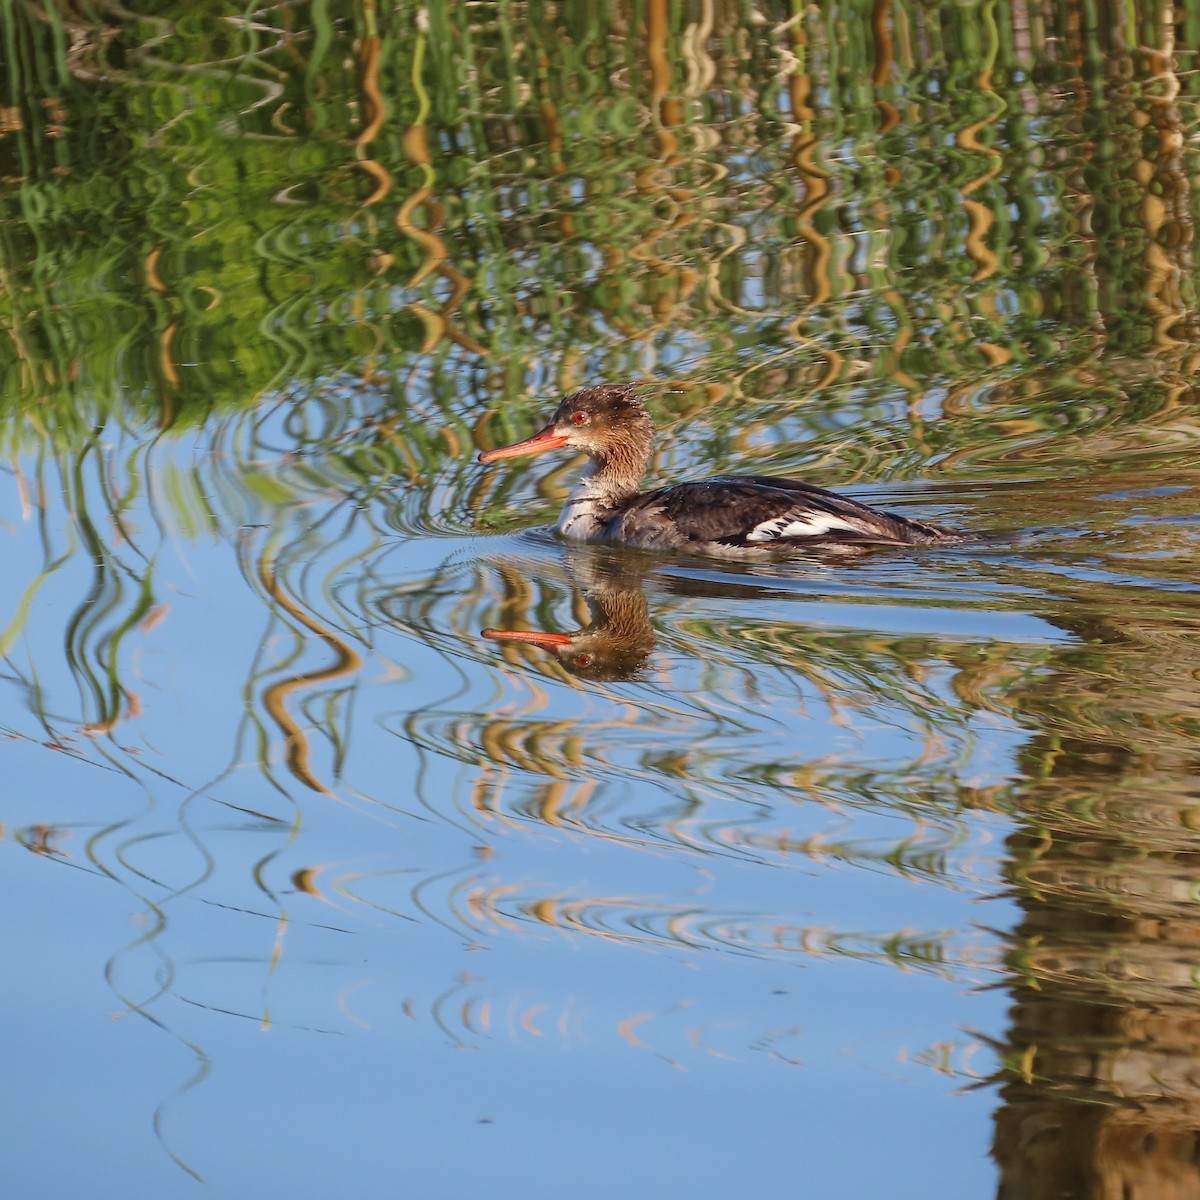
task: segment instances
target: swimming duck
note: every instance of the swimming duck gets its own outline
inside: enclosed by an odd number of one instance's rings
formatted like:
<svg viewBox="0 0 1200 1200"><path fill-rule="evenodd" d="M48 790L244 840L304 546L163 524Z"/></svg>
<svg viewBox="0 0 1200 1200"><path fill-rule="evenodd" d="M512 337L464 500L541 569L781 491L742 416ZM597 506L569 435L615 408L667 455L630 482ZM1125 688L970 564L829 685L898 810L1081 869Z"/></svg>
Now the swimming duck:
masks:
<svg viewBox="0 0 1200 1200"><path fill-rule="evenodd" d="M522 441L480 453L479 461L485 463L567 447L583 451L592 461L570 493L556 526L561 536L575 541L617 543L649 549L680 550L727 557L752 558L806 550L851 553L882 545L940 545L968 540L965 533L874 508L789 477L727 476L670 485L641 494L638 489L651 455L655 424L633 384L587 387L564 399L545 428Z"/></svg>

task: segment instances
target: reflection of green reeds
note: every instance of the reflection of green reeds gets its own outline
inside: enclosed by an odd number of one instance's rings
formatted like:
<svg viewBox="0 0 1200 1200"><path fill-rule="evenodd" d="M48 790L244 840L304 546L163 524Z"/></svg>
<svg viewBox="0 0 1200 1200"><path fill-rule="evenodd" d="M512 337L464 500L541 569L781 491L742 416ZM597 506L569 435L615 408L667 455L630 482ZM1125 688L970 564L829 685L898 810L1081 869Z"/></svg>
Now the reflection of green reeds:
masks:
<svg viewBox="0 0 1200 1200"><path fill-rule="evenodd" d="M1025 371L1090 356L1100 327L1112 351L1138 353L1164 328L1162 268L1148 258L1139 205L1159 184L1135 179L1142 125L1166 133L1195 119L1182 95L1168 114L1153 85L1123 90L1116 78L1161 65L1112 43L1107 8L1071 42L1038 41L1019 9L892 4L879 28L866 18L789 10L793 25L754 24L733 4L715 4L711 26L679 5L660 26L650 9L595 6L560 23L533 5L400 7L349 28L319 3L230 20L218 39L119 23L75 55L85 23L15 5L6 28L12 118L0 144L9 180L0 203L6 403L24 413L51 404L57 431L108 413L169 423L251 401L280 380L319 379L348 366L393 374L487 361L477 404L598 374L734 382L745 400L798 400L821 378L844 407L866 392L884 400L987 371ZM1194 201L1176 194L1167 224L1150 225L1169 260ZM1139 11L1129 20L1154 47L1159 10ZM1080 259L1079 217L1091 212L1094 250ZM1184 178L1196 155L1186 142L1169 170ZM377 35L369 63L352 51ZM1053 11L1043 37L1061 37ZM619 27L651 39L609 37Z"/></svg>

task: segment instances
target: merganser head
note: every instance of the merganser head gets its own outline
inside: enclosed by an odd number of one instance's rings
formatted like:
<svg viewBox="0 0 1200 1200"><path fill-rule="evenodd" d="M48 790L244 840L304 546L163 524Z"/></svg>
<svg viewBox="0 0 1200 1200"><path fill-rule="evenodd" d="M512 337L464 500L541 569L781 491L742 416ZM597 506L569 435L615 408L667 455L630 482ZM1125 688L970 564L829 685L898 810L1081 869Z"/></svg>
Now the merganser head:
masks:
<svg viewBox="0 0 1200 1200"><path fill-rule="evenodd" d="M648 457L654 430L653 422L634 386L633 384L593 386L580 390L563 400L547 425L537 433L522 441L483 452L478 459L484 463L566 447L578 448L600 463L614 458L640 460L642 467Z"/></svg>

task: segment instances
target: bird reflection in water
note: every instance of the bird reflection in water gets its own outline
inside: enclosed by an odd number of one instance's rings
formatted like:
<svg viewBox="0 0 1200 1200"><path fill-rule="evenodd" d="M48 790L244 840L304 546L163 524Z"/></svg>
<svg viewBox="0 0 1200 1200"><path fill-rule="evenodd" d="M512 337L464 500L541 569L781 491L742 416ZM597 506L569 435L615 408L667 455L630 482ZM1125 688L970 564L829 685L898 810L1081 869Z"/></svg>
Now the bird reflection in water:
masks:
<svg viewBox="0 0 1200 1200"><path fill-rule="evenodd" d="M657 643L644 587L649 580L656 592L683 597L744 602L774 598L790 593L759 574L759 567L722 564L722 579L671 570L661 557L617 547L587 545L562 547L567 578L587 608L591 620L575 632L485 629L480 632L486 640L514 645L532 645L551 654L568 671L581 679L612 682L633 681L644 677ZM719 648L710 645L707 656L720 653Z"/></svg>
<svg viewBox="0 0 1200 1200"><path fill-rule="evenodd" d="M483 629L480 636L495 642L532 645L551 653L566 670L584 680L619 682L639 679L656 645L643 584L645 573L652 563L637 556L587 548L572 549L567 556L568 574L586 603L590 617L588 624L573 633L548 631Z"/></svg>

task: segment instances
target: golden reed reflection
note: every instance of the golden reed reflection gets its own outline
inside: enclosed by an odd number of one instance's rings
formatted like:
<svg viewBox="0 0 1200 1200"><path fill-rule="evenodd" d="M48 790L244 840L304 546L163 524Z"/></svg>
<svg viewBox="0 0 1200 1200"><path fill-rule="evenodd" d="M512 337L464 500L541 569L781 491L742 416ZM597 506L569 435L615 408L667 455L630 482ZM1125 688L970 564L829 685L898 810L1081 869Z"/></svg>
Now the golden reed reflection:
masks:
<svg viewBox="0 0 1200 1200"><path fill-rule="evenodd" d="M1019 826L1008 842L1010 886L1022 912L1007 958L1013 999L1008 1036L998 1049L1004 1062L994 1143L1002 1200L1056 1200L1069 1196L1142 1200L1183 1200L1200 1195L1200 1016L1197 1011L1199 920L1196 914L1196 867L1200 860L1200 726L1200 605L1194 589L1163 593L1148 587L1119 606L1099 585L1074 582L1052 620L1078 635L1078 647L1060 658L1053 674L1019 683L1012 700L1038 721L1039 730L1021 753L1024 782L1007 797Z"/></svg>
<svg viewBox="0 0 1200 1200"><path fill-rule="evenodd" d="M292 715L285 701L294 694L312 690L334 681L357 674L363 666L362 657L346 638L319 621L288 593L279 580L274 559L268 550L259 559L258 576L265 593L287 615L333 650L336 660L328 667L289 675L267 687L262 694L263 707L284 735L286 765L295 778L311 790L332 796L333 792L314 775L311 765L309 744L306 730Z"/></svg>

